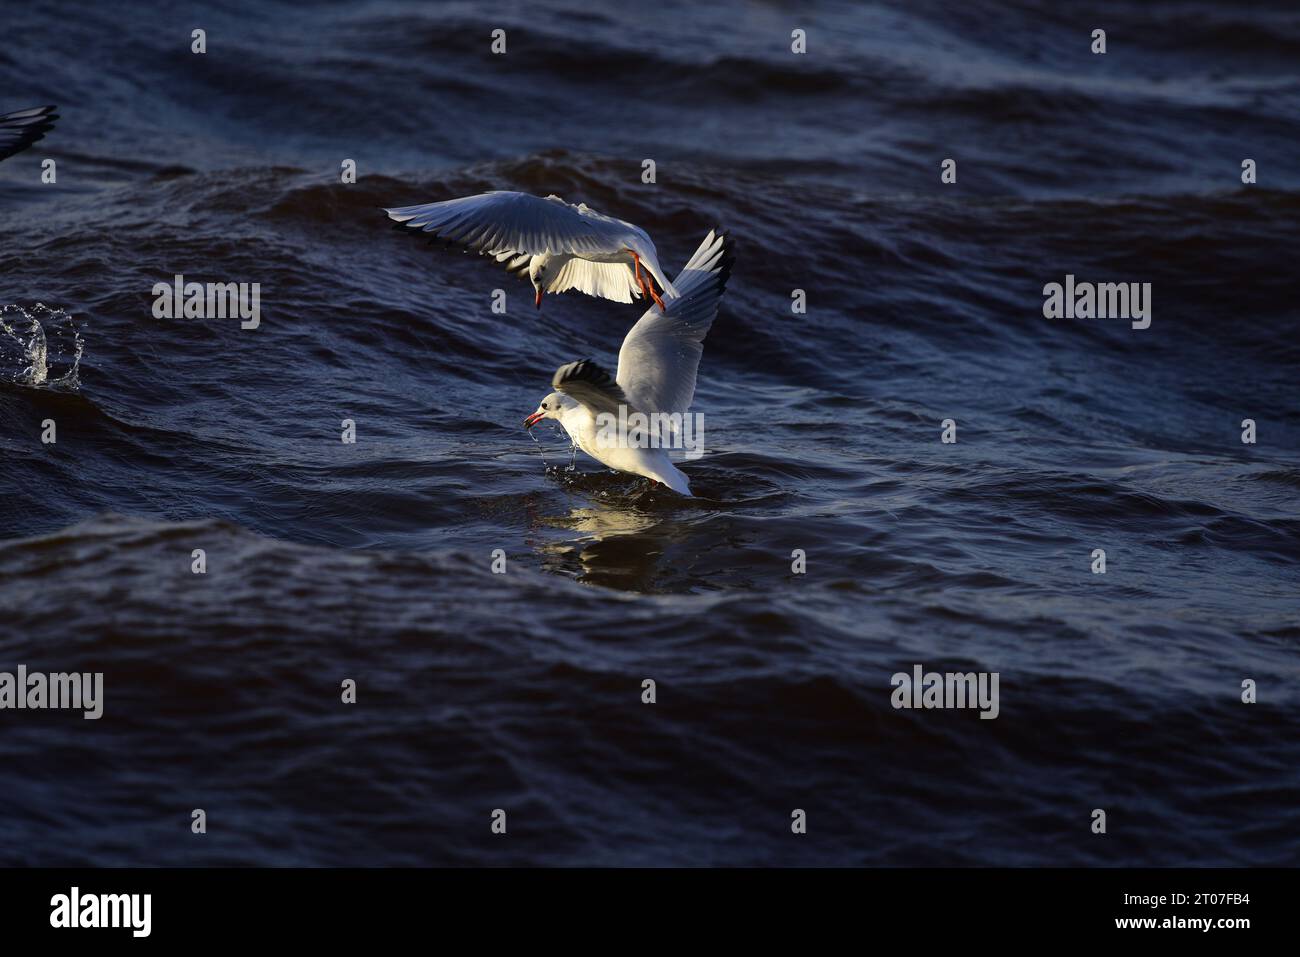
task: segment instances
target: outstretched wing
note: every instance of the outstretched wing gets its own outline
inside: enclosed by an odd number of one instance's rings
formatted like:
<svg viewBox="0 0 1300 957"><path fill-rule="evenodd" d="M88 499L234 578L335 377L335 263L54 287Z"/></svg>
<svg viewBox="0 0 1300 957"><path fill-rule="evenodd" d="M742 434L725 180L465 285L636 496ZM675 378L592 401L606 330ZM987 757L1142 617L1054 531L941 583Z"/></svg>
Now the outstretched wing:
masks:
<svg viewBox="0 0 1300 957"><path fill-rule="evenodd" d="M641 296L641 289L635 281L632 267L623 263L601 263L578 258L567 261L545 290L549 293L557 293L575 289L585 294L628 304Z"/></svg>
<svg viewBox="0 0 1300 957"><path fill-rule="evenodd" d="M516 275L525 273L531 256L544 254L577 256L585 260L600 259L632 250L670 296L677 293L661 272L654 244L642 228L599 213L582 204L574 206L553 195L543 198L515 191L496 191L440 202L385 210L389 217L401 225L494 257ZM568 285L558 286L559 276L551 282L549 292L575 288L586 293L629 303L639 292L630 275L625 281L609 263L589 262L590 269L574 268L566 279Z"/></svg>
<svg viewBox="0 0 1300 957"><path fill-rule="evenodd" d="M54 106L43 106L0 115L0 161L24 150L44 137L54 126L54 121L59 118Z"/></svg>
<svg viewBox="0 0 1300 957"><path fill-rule="evenodd" d="M685 413L692 403L704 340L714 320L734 262L732 239L724 233L711 231L674 281L679 296L666 301L666 311L661 313L656 305L647 310L626 336L620 350L616 380L632 404L643 412Z"/></svg>
<svg viewBox="0 0 1300 957"><path fill-rule="evenodd" d="M394 221L445 240L461 244L483 254L497 255L508 251L515 255L568 254L580 256L612 255L629 246L649 244L648 236L638 227L595 212L584 205L574 206L553 195L545 198L514 191L496 191L440 202L384 210Z"/></svg>
<svg viewBox="0 0 1300 957"><path fill-rule="evenodd" d="M628 406L628 399L613 377L591 359L584 359L561 366L554 375L551 387L574 398L592 411L596 415L603 413L618 414L619 406Z"/></svg>

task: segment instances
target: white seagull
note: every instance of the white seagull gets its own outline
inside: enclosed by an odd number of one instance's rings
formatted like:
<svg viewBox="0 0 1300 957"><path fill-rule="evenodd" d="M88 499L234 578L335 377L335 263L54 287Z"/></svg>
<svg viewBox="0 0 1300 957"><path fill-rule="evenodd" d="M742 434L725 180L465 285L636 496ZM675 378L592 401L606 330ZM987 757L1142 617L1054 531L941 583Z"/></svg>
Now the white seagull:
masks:
<svg viewBox="0 0 1300 957"><path fill-rule="evenodd" d="M638 474L664 484L683 495L691 496L689 480L672 462L667 451L678 421L667 417L685 414L692 403L704 339L715 318L734 260L731 239L724 233L710 232L674 282L678 293L662 312L650 307L627 334L619 352L615 378L588 358L559 367L551 381L554 389L524 421L526 429L545 419L557 420L575 444L594 459L615 470ZM617 428L617 422L637 423L634 414L641 412L648 425Z"/></svg>
<svg viewBox="0 0 1300 957"><path fill-rule="evenodd" d="M650 281L651 276L670 297L678 294L661 270L654 245L644 229L599 213L582 204L574 206L553 195L544 198L514 191L495 191L446 201L384 210L393 221L493 257L515 275L526 273L536 292L535 305L540 308L543 292L558 293L572 288L589 295L629 303L643 294L651 296L663 311L664 302Z"/></svg>
<svg viewBox="0 0 1300 957"><path fill-rule="evenodd" d="M54 121L59 118L53 106L43 106L0 115L0 161L24 150L44 137L54 127Z"/></svg>

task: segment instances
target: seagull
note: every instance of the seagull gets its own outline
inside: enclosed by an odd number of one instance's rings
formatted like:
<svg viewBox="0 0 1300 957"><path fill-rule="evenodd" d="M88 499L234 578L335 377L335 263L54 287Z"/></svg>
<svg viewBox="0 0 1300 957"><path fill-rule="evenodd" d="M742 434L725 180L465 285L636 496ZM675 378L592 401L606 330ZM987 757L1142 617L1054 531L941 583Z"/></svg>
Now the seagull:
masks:
<svg viewBox="0 0 1300 957"><path fill-rule="evenodd" d="M527 430L546 418L557 420L577 447L611 469L641 475L690 497L689 479L671 462L667 449L678 428L669 416L685 414L692 403L703 342L715 318L734 261L732 240L723 232L711 231L674 281L678 294L662 312L650 307L626 335L619 353L615 377L589 358L561 366L552 377L553 390L523 422ZM628 423L616 433L609 427L616 422ZM640 413L647 424L638 426L633 414Z"/></svg>
<svg viewBox="0 0 1300 957"><path fill-rule="evenodd" d="M44 137L54 127L54 121L58 119L54 106L43 106L0 115L0 161L26 149Z"/></svg>
<svg viewBox="0 0 1300 957"><path fill-rule="evenodd" d="M584 204L572 205L553 194L544 198L515 191L494 191L486 193L422 205L385 209L389 217L397 223L473 249L504 264L513 275L527 275L536 292L535 305L540 309L543 292L559 293L571 289L602 298L628 303L644 294L652 298L664 312L664 301L654 288L651 276L670 297L678 294L660 268L654 244L645 231L629 223L596 212Z"/></svg>

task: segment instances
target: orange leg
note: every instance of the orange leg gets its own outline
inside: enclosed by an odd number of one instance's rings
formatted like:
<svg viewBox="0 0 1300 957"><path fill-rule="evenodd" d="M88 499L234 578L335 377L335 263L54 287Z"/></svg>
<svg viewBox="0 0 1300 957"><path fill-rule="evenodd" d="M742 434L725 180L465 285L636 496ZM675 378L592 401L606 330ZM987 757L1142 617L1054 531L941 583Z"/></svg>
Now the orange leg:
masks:
<svg viewBox="0 0 1300 957"><path fill-rule="evenodd" d="M627 249L634 261L634 276L643 294L653 299L660 308L661 314L666 310L662 299L656 292L652 281L647 273L643 276L641 272L639 256L634 250Z"/></svg>
<svg viewBox="0 0 1300 957"><path fill-rule="evenodd" d="M636 252L628 249L634 261L634 278L644 294L645 288L645 281L642 276L640 271L639 256Z"/></svg>

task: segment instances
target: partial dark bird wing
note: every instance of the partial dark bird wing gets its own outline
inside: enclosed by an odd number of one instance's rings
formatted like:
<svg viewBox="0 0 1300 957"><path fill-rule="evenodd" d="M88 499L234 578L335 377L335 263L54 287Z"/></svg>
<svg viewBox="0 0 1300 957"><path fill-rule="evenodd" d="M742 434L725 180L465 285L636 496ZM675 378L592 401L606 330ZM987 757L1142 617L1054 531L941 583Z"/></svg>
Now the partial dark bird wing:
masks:
<svg viewBox="0 0 1300 957"><path fill-rule="evenodd" d="M54 106L43 106L0 115L0 161L26 149L43 138L53 127L55 121L59 118Z"/></svg>
<svg viewBox="0 0 1300 957"><path fill-rule="evenodd" d="M622 390L609 373L589 358L562 365L555 373L552 383L553 388L570 396L587 407L596 415L606 412L617 416L620 405L626 406L628 401ZM628 409L628 414L635 410Z"/></svg>

